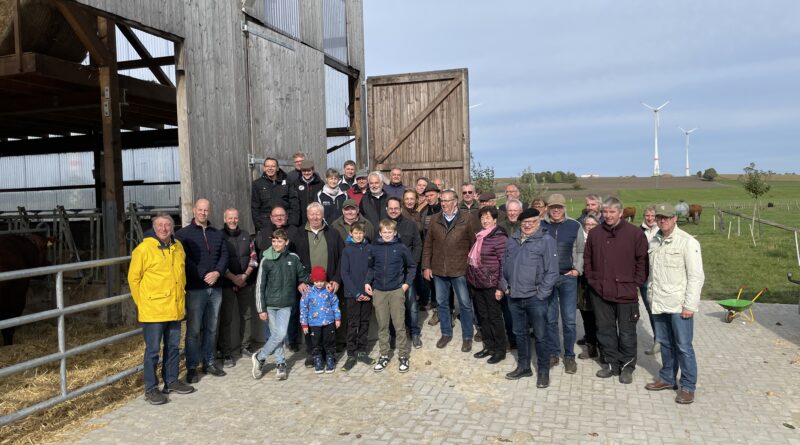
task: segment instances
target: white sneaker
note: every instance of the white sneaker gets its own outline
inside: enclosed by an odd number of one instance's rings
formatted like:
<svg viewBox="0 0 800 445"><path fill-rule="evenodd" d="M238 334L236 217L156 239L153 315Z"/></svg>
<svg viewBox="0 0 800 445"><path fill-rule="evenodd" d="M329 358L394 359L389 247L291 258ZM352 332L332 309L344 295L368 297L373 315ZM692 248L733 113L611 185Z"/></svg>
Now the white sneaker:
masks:
<svg viewBox="0 0 800 445"><path fill-rule="evenodd" d="M408 372L410 368L409 359L406 357L401 357L399 360L399 372L402 373Z"/></svg>
<svg viewBox="0 0 800 445"><path fill-rule="evenodd" d="M380 372L384 370L387 367L390 360L388 356L380 356L380 357L377 362L374 366L373 370L376 372Z"/></svg>
<svg viewBox="0 0 800 445"><path fill-rule="evenodd" d="M252 375L254 379L260 379L262 376L262 368L265 364L265 360L261 360L257 358L258 352L251 354L252 370Z"/></svg>
<svg viewBox="0 0 800 445"><path fill-rule="evenodd" d="M276 373L276 379L279 380L286 380L287 378L286 364L284 363L279 363L281 364L277 364Z"/></svg>

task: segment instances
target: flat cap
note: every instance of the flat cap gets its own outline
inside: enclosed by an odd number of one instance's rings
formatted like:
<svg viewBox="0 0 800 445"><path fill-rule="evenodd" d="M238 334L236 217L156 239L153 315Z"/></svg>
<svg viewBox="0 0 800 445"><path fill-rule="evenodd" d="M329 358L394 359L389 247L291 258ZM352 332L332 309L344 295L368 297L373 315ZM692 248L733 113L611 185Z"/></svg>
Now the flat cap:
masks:
<svg viewBox="0 0 800 445"><path fill-rule="evenodd" d="M534 217L538 217L540 216L540 212L536 209L532 207L530 207L522 212L517 220L521 221L525 219L531 218Z"/></svg>
<svg viewBox="0 0 800 445"><path fill-rule="evenodd" d="M549 196L547 200L547 205L548 207L557 206L565 207L566 206L566 202L565 198L562 194L556 193L554 193Z"/></svg>
<svg viewBox="0 0 800 445"><path fill-rule="evenodd" d="M435 192L439 193L441 191L440 190L436 185L435 183L431 182L429 183L428 183L423 193L431 192Z"/></svg>
<svg viewBox="0 0 800 445"><path fill-rule="evenodd" d="M676 213L675 210L675 206L669 203L663 203L656 205L656 216L674 217Z"/></svg>
<svg viewBox="0 0 800 445"><path fill-rule="evenodd" d="M354 207L357 208L359 207L355 200L351 199L344 200L342 208Z"/></svg>
<svg viewBox="0 0 800 445"><path fill-rule="evenodd" d="M308 159L304 159L300 165L300 169L303 170L314 169L314 163L312 160Z"/></svg>
<svg viewBox="0 0 800 445"><path fill-rule="evenodd" d="M491 192L484 192L479 195L479 201L482 202L486 202L491 200L496 199L496 197L495 193Z"/></svg>
<svg viewBox="0 0 800 445"><path fill-rule="evenodd" d="M361 169L356 172L355 178L364 178L368 177L369 173L370 172L366 169Z"/></svg>

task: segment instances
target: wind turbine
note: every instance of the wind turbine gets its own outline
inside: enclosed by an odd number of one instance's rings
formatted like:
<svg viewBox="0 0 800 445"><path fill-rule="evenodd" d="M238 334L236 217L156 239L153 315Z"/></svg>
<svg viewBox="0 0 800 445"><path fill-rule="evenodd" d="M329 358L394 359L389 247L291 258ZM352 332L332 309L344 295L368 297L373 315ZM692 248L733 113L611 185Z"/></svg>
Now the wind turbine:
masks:
<svg viewBox="0 0 800 445"><path fill-rule="evenodd" d="M653 176L660 177L659 151L658 153L658 135L660 124L659 111L663 109L671 101L669 100L664 103L658 107L653 107L643 102L640 103L647 108L654 112L654 165Z"/></svg>
<svg viewBox="0 0 800 445"><path fill-rule="evenodd" d="M689 130L686 130L681 127L678 127L685 136L685 176L688 177L690 176L689 159L689 135L693 132L699 128L693 128Z"/></svg>

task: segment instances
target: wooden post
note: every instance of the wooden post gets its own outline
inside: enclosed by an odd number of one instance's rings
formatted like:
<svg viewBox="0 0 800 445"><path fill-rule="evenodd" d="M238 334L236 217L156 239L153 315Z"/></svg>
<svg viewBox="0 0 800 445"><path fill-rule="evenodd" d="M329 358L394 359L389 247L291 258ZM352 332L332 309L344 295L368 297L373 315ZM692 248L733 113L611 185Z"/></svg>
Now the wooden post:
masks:
<svg viewBox="0 0 800 445"><path fill-rule="evenodd" d="M17 68L20 73L23 71L23 58L22 35L21 25L20 8L20 0L14 0L14 18L13 23L14 31L15 53L17 64Z"/></svg>
<svg viewBox="0 0 800 445"><path fill-rule="evenodd" d="M795 230L794 235L795 239L796 251L798 263L799 267L800 265L800 245L798 242L798 232L796 231Z"/></svg>
<svg viewBox="0 0 800 445"><path fill-rule="evenodd" d="M123 218L124 198L122 179L122 163L120 126L121 116L116 55L116 32L114 22L100 15L97 20L99 38L110 55L99 68L99 77L103 148L103 204L102 208L103 218L105 258L121 257L125 252L124 222ZM107 267L107 291L109 295L118 295L120 290L120 268L116 266ZM107 323L118 324L122 321L121 308L117 305L111 305L107 313Z"/></svg>

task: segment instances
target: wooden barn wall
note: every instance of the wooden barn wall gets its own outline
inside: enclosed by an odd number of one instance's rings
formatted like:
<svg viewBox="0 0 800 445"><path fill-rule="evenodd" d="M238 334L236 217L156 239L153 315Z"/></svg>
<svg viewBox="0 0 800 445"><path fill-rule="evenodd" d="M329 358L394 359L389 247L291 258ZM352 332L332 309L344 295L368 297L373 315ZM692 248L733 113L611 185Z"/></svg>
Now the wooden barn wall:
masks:
<svg viewBox="0 0 800 445"><path fill-rule="evenodd" d="M427 163L431 167L420 170L404 170L404 184L413 184L416 178L423 176L430 178L442 177L449 187L457 187L468 178L469 157L468 150L468 118L465 114L468 102L466 84L452 92L382 164L385 172L392 166L425 168ZM432 75L420 77L414 73L405 76L370 78L369 108L370 120L370 148L372 156L378 156L395 138L452 80L452 76Z"/></svg>
<svg viewBox="0 0 800 445"><path fill-rule="evenodd" d="M346 6L347 28L348 54L348 64L360 71L361 76L359 82L364 79L364 45L363 4L363 0L346 0Z"/></svg>
<svg viewBox="0 0 800 445"><path fill-rule="evenodd" d="M322 0L299 0L300 10L300 26L301 40L305 43L313 48L317 49L321 52L324 51L323 34L323 11Z"/></svg>
<svg viewBox="0 0 800 445"><path fill-rule="evenodd" d="M321 0L301 0L302 39L309 45L301 44L266 28L250 24L271 39L288 43L294 51L250 34L246 40L240 28L244 18L239 1L200 0L195 1L131 0L78 0L83 4L119 17L146 29L165 32L182 39L179 64L186 74L178 77L178 104L186 107L188 113L179 115L183 218L189 221L193 199L208 196L215 210L212 221L221 226L223 208L230 206L240 209L240 220L244 226L252 229L249 203L252 172L247 164L251 146L247 111L252 112L255 131L253 135L256 158L267 152L284 159L299 149L309 153L321 171L326 165L324 66ZM250 57L252 110L247 110L245 44L251 51ZM350 40L356 42L361 55L353 59L363 66L363 25ZM355 10L361 11L360 0Z"/></svg>
<svg viewBox="0 0 800 445"><path fill-rule="evenodd" d="M248 40L251 83L251 109L253 120L255 157L271 156L280 159L291 159L292 154L298 151L310 153L318 172L326 168L326 145L324 53L286 38L280 40L293 50L253 35Z"/></svg>

